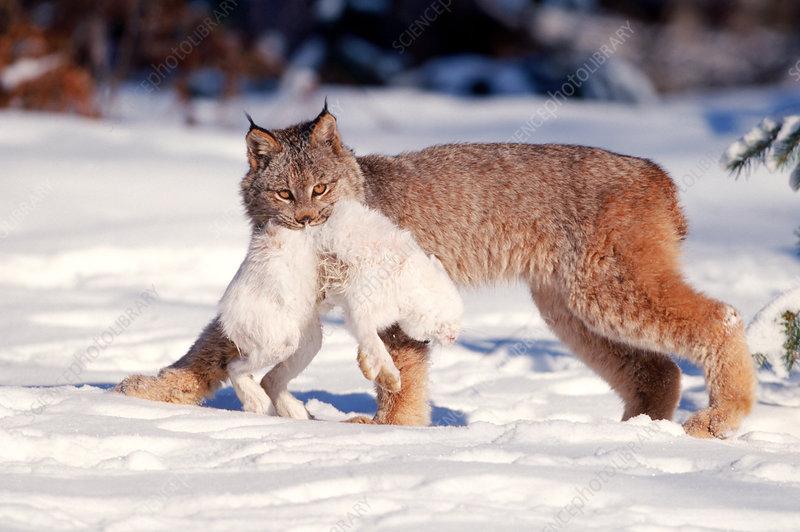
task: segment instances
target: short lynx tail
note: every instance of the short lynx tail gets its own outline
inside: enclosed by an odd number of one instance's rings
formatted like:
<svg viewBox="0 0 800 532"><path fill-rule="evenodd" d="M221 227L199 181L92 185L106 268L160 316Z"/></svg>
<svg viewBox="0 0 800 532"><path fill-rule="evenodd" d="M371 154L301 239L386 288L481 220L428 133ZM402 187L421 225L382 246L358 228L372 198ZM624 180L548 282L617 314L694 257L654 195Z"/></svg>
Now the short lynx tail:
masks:
<svg viewBox="0 0 800 532"><path fill-rule="evenodd" d="M652 179L658 182L665 198L667 209L671 216L677 235L680 240L684 240L688 235L689 231L688 223L679 203L679 191L677 186L673 180L657 165L653 163L649 163L649 172Z"/></svg>
<svg viewBox="0 0 800 532"><path fill-rule="evenodd" d="M150 400L183 404L200 404L214 393L228 377L227 364L239 355L236 347L223 333L217 317L203 331L197 340L183 357L171 365L162 369L157 376L131 375L115 387L114 391L130 396Z"/></svg>

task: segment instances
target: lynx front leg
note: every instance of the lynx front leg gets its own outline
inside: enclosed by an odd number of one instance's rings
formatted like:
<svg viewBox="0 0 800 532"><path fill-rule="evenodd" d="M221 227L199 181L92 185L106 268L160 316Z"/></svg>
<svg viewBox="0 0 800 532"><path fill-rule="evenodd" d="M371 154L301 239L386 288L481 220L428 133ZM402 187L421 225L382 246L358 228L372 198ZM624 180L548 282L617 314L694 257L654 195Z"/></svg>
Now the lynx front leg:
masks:
<svg viewBox="0 0 800 532"><path fill-rule="evenodd" d="M228 377L227 364L238 356L237 348L223 333L217 316L206 328L184 356L169 366L162 369L157 376L131 375L115 387L114 391L135 397L157 401L185 404L200 404L214 393Z"/></svg>
<svg viewBox="0 0 800 532"><path fill-rule="evenodd" d="M304 330L297 351L284 361L278 364L261 379L261 386L272 400L279 416L296 419L312 419L303 402L294 397L288 390L288 383L303 371L319 351L322 341L322 329L318 322Z"/></svg>
<svg viewBox="0 0 800 532"><path fill-rule="evenodd" d="M378 387L377 394L378 410L374 418L375 423L420 426L428 426L431 421L430 415L431 409L428 399L428 360L430 349L428 344L409 338L396 324L379 334L391 354L394 364L401 374L402 386L399 392L392 393Z"/></svg>
<svg viewBox="0 0 800 532"><path fill-rule="evenodd" d="M428 402L428 392L427 381L429 348L427 344L415 340L406 335L396 323L380 333L380 337L391 355L395 365L400 372L402 385L401 390L393 394L376 385L378 409L374 419L359 416L348 421L356 423L368 423L419 426L429 425L431 408Z"/></svg>

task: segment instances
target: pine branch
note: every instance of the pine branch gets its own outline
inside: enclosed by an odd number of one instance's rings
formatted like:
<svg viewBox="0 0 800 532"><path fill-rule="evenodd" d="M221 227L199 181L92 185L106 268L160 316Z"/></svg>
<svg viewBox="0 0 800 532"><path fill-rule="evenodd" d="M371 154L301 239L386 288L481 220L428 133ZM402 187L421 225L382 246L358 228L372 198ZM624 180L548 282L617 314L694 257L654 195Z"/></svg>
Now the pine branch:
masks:
<svg viewBox="0 0 800 532"><path fill-rule="evenodd" d="M790 175L789 186L795 191L800 190L800 163L794 169Z"/></svg>
<svg viewBox="0 0 800 532"><path fill-rule="evenodd" d="M800 313L789 311L788 310L781 315L783 321L784 331L786 339L783 345L785 352L783 356L783 361L788 372L791 372L795 364L800 362Z"/></svg>
<svg viewBox="0 0 800 532"><path fill-rule="evenodd" d="M782 126L775 137L770 148L765 161L767 168L772 172L792 166L798 160L798 156L800 145L800 115L791 115L783 118L782 122Z"/></svg>
<svg viewBox="0 0 800 532"><path fill-rule="evenodd" d="M773 368L767 357L762 353L759 352L751 354L758 368L765 369L769 369Z"/></svg>
<svg viewBox="0 0 800 532"><path fill-rule="evenodd" d="M765 162L768 150L782 127L782 122L768 117L762 120L760 124L752 129L740 139L730 145L724 154L721 162L728 171L735 174L737 178L743 172L747 171L753 164Z"/></svg>

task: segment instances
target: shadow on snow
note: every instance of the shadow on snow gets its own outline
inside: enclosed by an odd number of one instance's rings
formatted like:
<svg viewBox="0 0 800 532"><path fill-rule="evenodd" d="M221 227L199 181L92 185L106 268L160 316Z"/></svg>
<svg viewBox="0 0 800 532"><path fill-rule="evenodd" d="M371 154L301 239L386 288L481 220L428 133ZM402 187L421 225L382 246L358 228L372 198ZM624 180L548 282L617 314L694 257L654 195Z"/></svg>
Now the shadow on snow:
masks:
<svg viewBox="0 0 800 532"><path fill-rule="evenodd" d="M375 397L367 393L356 393L336 394L321 390L314 390L305 392L292 392L295 397L305 403L313 399L332 406L342 413L356 413L372 417L376 412L376 404ZM466 416L463 412L433 405L432 410L432 426L466 426L467 422ZM225 388L218 391L214 397L206 401L205 406L218 409L234 411L242 411L242 405L232 388Z"/></svg>

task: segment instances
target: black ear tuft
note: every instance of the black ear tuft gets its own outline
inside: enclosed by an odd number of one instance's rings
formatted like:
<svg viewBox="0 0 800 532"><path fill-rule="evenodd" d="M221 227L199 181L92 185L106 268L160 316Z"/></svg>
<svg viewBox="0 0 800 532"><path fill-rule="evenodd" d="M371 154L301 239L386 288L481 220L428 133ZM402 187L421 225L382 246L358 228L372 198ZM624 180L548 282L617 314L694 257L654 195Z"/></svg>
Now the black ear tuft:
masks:
<svg viewBox="0 0 800 532"><path fill-rule="evenodd" d="M247 118L249 122L249 126L248 133L254 130L256 130L264 132L269 133L269 131L262 127L257 125L252 118L250 114L245 111L244 113Z"/></svg>
<svg viewBox="0 0 800 532"><path fill-rule="evenodd" d="M254 129L258 128L258 127L255 123L250 115L245 111L244 113L249 122L249 128L248 132Z"/></svg>
<svg viewBox="0 0 800 532"><path fill-rule="evenodd" d="M309 124L312 130L322 118L327 115L334 116L330 112L328 108L327 99L327 95L324 101L324 105L322 111L318 114L316 118L311 121Z"/></svg>
<svg viewBox="0 0 800 532"><path fill-rule="evenodd" d="M252 170L256 170L262 162L267 161L278 152L282 151L281 145L271 132L255 124L250 115L245 112L245 116L249 119L250 127L246 135L247 153L249 162Z"/></svg>

